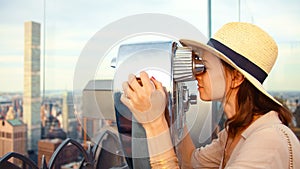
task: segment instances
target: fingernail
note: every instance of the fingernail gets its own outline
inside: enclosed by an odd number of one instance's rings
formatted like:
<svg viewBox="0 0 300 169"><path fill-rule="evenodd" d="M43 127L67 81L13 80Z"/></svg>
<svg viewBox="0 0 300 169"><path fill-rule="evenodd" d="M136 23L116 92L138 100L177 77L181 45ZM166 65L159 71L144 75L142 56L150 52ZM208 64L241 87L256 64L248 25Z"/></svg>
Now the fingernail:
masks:
<svg viewBox="0 0 300 169"><path fill-rule="evenodd" d="M128 79L129 83L130 82L134 79L135 79L135 75L131 74L129 74Z"/></svg>
<svg viewBox="0 0 300 169"><path fill-rule="evenodd" d="M156 80L152 75L151 79Z"/></svg>

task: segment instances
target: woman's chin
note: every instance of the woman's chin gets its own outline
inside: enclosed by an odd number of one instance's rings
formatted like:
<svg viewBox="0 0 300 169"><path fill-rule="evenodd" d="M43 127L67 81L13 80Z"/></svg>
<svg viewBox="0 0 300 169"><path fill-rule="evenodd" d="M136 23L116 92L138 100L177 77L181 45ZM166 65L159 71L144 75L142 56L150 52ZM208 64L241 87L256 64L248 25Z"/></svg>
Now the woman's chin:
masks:
<svg viewBox="0 0 300 169"><path fill-rule="evenodd" d="M202 96L200 93L200 99L203 101L211 101L211 98L210 97Z"/></svg>

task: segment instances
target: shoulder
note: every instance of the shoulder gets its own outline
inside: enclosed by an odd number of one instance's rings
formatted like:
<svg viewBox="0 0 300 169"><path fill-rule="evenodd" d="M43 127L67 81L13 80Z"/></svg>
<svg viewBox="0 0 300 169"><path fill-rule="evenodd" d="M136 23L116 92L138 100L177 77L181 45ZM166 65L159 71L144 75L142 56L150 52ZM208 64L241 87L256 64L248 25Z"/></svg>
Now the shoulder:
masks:
<svg viewBox="0 0 300 169"><path fill-rule="evenodd" d="M282 124L277 124L257 130L253 133L245 140L241 149L240 148L240 153L244 154L246 152L248 158L252 157L255 158L259 157L260 161L263 162L263 161L268 162L264 165L271 165L272 167L277 166L283 166L289 163L289 159L292 157L294 159L300 159L300 151L298 151L300 148L300 142L290 128ZM298 166L296 168L300 166L300 161L293 160L294 166Z"/></svg>
<svg viewBox="0 0 300 169"><path fill-rule="evenodd" d="M261 144L265 144L276 145L276 147L278 147L282 146L286 147L288 139L289 140L293 142L299 142L299 141L292 130L288 127L282 124L274 124L272 125L268 125L258 129L253 132L249 135L247 137L245 140L245 142L260 142Z"/></svg>
<svg viewBox="0 0 300 169"><path fill-rule="evenodd" d="M262 128L253 132L246 138L242 138L235 149L232 155L232 159L230 160L231 166L252 166L249 168L254 168L258 167L265 168L281 168L287 165L289 161L289 153L287 141L282 132L275 126L271 126Z"/></svg>
<svg viewBox="0 0 300 169"><path fill-rule="evenodd" d="M254 153L258 153L261 152L262 154L265 153L287 154L287 141L285 137L284 138L284 133L276 126L270 126L268 127L262 128L253 132L245 138L243 138L243 146L240 148Z"/></svg>

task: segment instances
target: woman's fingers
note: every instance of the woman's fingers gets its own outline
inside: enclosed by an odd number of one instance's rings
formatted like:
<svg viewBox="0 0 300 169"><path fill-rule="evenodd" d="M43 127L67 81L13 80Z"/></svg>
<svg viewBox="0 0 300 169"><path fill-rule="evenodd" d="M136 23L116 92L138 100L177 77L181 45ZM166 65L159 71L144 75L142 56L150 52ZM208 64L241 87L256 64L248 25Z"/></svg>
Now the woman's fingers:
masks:
<svg viewBox="0 0 300 169"><path fill-rule="evenodd" d="M122 86L124 93L125 97L129 99L136 96L135 95L135 94L133 90L129 85L128 82L124 82L123 81Z"/></svg>
<svg viewBox="0 0 300 169"><path fill-rule="evenodd" d="M130 88L134 91L135 91L139 92L141 90L141 86L137 80L135 75L131 74L128 76L128 84Z"/></svg>
<svg viewBox="0 0 300 169"><path fill-rule="evenodd" d="M153 76L149 79L149 78L148 74L144 71L143 70L140 74L140 77L142 84L139 83L135 75L131 74L128 77L128 82L124 82L122 85L124 92L125 92L125 96L130 98L134 98L133 95L142 97L140 96L150 95L156 89L160 91L164 91L164 88L161 82L156 80Z"/></svg>
<svg viewBox="0 0 300 169"><path fill-rule="evenodd" d="M128 98L125 93L123 94L122 94L120 99L122 103L128 107L130 109L131 109L131 105Z"/></svg>
<svg viewBox="0 0 300 169"><path fill-rule="evenodd" d="M162 90L163 91L164 90L161 82L157 81L152 75L151 80L152 81L154 85L157 90Z"/></svg>
<svg viewBox="0 0 300 169"><path fill-rule="evenodd" d="M151 92L152 92L154 88L153 85L150 80L148 74L144 71L143 70L140 74L140 76L143 86L146 90L146 91Z"/></svg>
<svg viewBox="0 0 300 169"><path fill-rule="evenodd" d="M138 121L142 123L148 123L162 116L165 109L166 103L166 97L162 83L158 81L153 78L149 79L149 75L145 72L140 73L141 84L137 80L135 75L131 74L128 77L128 81L123 83L122 85L124 92L121 97L121 102L128 107Z"/></svg>

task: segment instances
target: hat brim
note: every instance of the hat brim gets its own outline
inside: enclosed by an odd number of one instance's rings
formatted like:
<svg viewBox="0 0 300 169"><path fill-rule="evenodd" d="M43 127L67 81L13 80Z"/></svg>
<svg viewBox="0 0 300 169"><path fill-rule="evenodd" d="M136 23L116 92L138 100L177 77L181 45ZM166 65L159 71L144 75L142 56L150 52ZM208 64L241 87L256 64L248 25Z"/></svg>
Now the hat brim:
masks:
<svg viewBox="0 0 300 169"><path fill-rule="evenodd" d="M184 46L189 47L196 51L200 49L206 50L207 51L218 57L230 65L237 70L243 74L246 79L251 83L260 91L265 95L271 99L276 103L281 106L282 106L282 104L266 91L261 83L255 78L247 72L242 69L238 66L231 60L222 53L210 46L196 41L185 39L179 39L180 43Z"/></svg>

